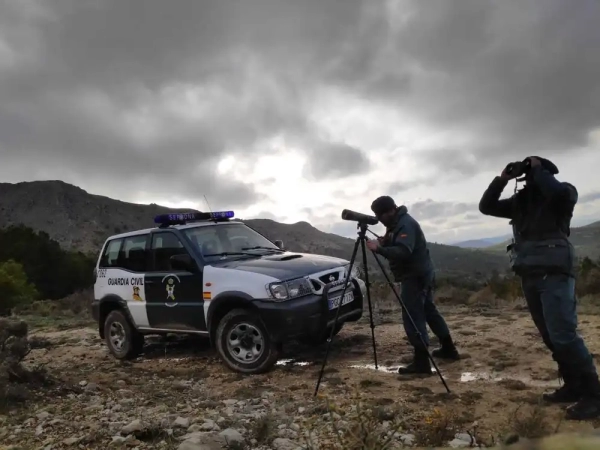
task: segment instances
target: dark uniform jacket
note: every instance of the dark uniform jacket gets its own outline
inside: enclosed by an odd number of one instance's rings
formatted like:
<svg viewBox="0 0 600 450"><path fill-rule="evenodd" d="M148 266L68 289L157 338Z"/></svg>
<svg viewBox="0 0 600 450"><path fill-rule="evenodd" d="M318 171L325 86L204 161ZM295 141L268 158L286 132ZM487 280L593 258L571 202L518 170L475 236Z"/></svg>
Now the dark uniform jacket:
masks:
<svg viewBox="0 0 600 450"><path fill-rule="evenodd" d="M421 277L428 274L433 271L433 266L424 234L419 224L413 217L409 215L405 206L400 206L398 210L394 223L386 229L386 234L377 251L377 253L383 256L389 261L390 269L394 276L396 282L400 282L404 279L412 277Z"/></svg>
<svg viewBox="0 0 600 450"><path fill-rule="evenodd" d="M507 249L510 253L512 270L520 276L530 275L561 274L574 275L574 249L568 238L570 234L570 225L575 205L578 199L578 193L575 187L568 183L558 181L544 166L538 166L531 169L526 186L508 199L498 200L508 181L496 177L482 196L479 207L482 214L509 219L513 229L513 242Z"/></svg>

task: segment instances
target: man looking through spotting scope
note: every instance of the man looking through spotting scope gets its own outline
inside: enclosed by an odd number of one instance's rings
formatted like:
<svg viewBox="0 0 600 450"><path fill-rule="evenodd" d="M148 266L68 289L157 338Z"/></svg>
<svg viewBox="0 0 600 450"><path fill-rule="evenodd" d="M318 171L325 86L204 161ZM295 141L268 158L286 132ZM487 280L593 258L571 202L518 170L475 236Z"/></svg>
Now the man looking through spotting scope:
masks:
<svg viewBox="0 0 600 450"><path fill-rule="evenodd" d="M443 317L436 308L433 299L434 270L424 234L418 222L408 214L406 206L397 206L390 196L383 196L376 199L371 205L371 209L377 218L386 228L386 235L375 240L367 240L366 244L369 249L387 259L395 280L401 283L401 297L409 314L413 319L417 329L415 330L403 307L402 312L404 329L414 352L412 364L398 369L399 374L432 374L428 350L429 340L427 324L440 341L442 347L432 352L432 356L454 360L461 359L451 337L449 329ZM423 340L423 343L419 337L419 332Z"/></svg>
<svg viewBox="0 0 600 450"><path fill-rule="evenodd" d="M578 192L574 186L565 182L560 182L553 176L559 173L558 168L551 161L538 157L528 157L524 161L508 164L499 177L495 177L481 198L479 206L481 214L509 219L513 230L513 243L506 248L510 255L512 269L521 279L522 290L534 323L557 364L560 376L565 382L560 389L543 395L544 400L553 403L576 403L567 409L566 418L570 420L584 420L600 417L600 383L592 357L583 340L577 332L577 319L575 289L574 249L569 240L571 218L578 199ZM525 182L525 187L507 199L500 200L501 193L511 179Z"/></svg>

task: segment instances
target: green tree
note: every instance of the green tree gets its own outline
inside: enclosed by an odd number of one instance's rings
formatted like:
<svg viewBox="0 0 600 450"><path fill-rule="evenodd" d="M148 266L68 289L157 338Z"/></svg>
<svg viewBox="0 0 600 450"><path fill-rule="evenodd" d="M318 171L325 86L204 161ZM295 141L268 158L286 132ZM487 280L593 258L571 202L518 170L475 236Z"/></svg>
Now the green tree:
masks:
<svg viewBox="0 0 600 450"><path fill-rule="evenodd" d="M9 315L12 309L16 306L32 302L38 295L36 288L29 282L22 265L12 260L0 263L0 316Z"/></svg>
<svg viewBox="0 0 600 450"><path fill-rule="evenodd" d="M91 286L94 282L93 275L94 259L80 252L70 252L63 250L57 242L51 239L47 233L35 231L25 226L12 226L0 231L0 262L4 261L13 260L21 264L28 278L36 287L43 299L57 299L62 298L74 292Z"/></svg>

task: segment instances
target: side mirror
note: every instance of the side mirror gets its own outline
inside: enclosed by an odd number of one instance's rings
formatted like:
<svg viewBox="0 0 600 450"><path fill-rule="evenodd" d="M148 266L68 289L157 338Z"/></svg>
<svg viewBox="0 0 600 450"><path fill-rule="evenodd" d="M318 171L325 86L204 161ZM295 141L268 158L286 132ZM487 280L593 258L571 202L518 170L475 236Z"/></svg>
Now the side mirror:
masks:
<svg viewBox="0 0 600 450"><path fill-rule="evenodd" d="M178 270L192 272L192 273L197 272L197 267L195 263L189 254L178 254L170 257L170 265L173 270Z"/></svg>
<svg viewBox="0 0 600 450"><path fill-rule="evenodd" d="M282 240L275 240L274 242L277 247L282 250L284 250L284 244Z"/></svg>

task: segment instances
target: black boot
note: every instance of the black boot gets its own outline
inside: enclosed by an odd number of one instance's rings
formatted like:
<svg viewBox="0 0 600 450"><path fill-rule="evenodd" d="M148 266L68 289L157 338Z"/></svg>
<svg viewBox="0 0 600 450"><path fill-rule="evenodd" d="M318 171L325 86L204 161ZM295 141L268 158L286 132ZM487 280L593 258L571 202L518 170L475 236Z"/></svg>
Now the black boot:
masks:
<svg viewBox="0 0 600 450"><path fill-rule="evenodd" d="M559 373L564 382L563 386L552 392L543 394L543 400L550 403L573 403L579 401L584 393L580 379L577 373L559 365Z"/></svg>
<svg viewBox="0 0 600 450"><path fill-rule="evenodd" d="M566 409L566 419L569 420L579 420L577 421L596 419L600 417L600 382L597 373L585 373L581 375L582 389L586 392L579 401Z"/></svg>
<svg viewBox="0 0 600 450"><path fill-rule="evenodd" d="M415 350L413 361L405 367L400 367L397 372L402 375L409 374L432 375L432 371L428 354L426 350Z"/></svg>
<svg viewBox="0 0 600 450"><path fill-rule="evenodd" d="M452 360L456 361L460 359L460 356L450 335L446 338L440 339L441 347L432 351L432 356L438 358Z"/></svg>

